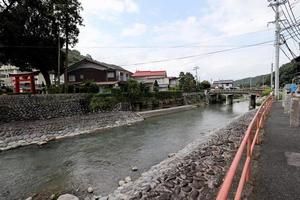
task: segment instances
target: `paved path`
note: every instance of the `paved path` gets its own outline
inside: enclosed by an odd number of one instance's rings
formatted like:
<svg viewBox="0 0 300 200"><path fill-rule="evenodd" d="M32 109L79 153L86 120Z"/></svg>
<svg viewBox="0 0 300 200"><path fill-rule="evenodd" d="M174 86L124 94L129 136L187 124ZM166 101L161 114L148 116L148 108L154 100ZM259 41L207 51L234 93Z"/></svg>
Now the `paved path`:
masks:
<svg viewBox="0 0 300 200"><path fill-rule="evenodd" d="M280 103L274 103L270 116L266 123L264 140L261 151L261 156L259 160L257 176L254 189L253 199L262 200L295 200L300 199L300 128L293 128L289 127L289 115L283 113L283 109Z"/></svg>

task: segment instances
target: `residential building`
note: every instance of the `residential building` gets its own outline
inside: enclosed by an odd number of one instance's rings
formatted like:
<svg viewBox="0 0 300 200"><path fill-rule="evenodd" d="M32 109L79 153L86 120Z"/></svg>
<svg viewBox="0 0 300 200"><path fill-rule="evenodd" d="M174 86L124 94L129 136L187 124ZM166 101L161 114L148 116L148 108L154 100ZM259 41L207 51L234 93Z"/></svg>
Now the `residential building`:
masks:
<svg viewBox="0 0 300 200"><path fill-rule="evenodd" d="M179 78L177 77L169 77L169 87L172 88L176 88L174 87L178 86L179 82Z"/></svg>
<svg viewBox="0 0 300 200"><path fill-rule="evenodd" d="M19 69L17 67L10 65L2 65L4 66L0 66L0 85L2 86L13 87L13 83L11 77L9 77L9 74L15 74L19 72Z"/></svg>
<svg viewBox="0 0 300 200"><path fill-rule="evenodd" d="M212 88L217 88L224 89L228 90L226 89L232 89L233 87L233 85L234 81L232 80L220 80L218 81L214 81L212 85Z"/></svg>
<svg viewBox="0 0 300 200"><path fill-rule="evenodd" d="M167 76L167 72L165 71L136 71L133 75L132 73L132 78L133 78L138 81L143 83L149 87L151 92L152 90L153 92L153 87L156 80L159 86L159 91L168 91L169 87L169 79Z"/></svg>
<svg viewBox="0 0 300 200"><path fill-rule="evenodd" d="M120 82L124 82L128 80L131 76L132 73L123 68L119 66L105 63L94 60L88 58L84 58L84 59L72 65L68 68L66 76L68 84L74 84L74 85L83 83L87 81L93 81L99 86L100 92L106 87L116 87L118 86Z"/></svg>

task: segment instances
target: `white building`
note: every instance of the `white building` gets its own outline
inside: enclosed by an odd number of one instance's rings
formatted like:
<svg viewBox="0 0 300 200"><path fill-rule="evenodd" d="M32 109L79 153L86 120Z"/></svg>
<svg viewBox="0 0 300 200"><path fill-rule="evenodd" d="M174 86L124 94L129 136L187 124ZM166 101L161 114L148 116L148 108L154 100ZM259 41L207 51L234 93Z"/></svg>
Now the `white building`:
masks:
<svg viewBox="0 0 300 200"><path fill-rule="evenodd" d="M159 91L168 91L170 82L168 77L166 71L136 71L132 76L132 78L149 86L151 92L152 90L153 92L153 87L156 80L159 86Z"/></svg>
<svg viewBox="0 0 300 200"><path fill-rule="evenodd" d="M220 80L218 81L214 81L212 85L212 88L226 89L226 90L234 88L233 87L233 85L234 81L232 80Z"/></svg>

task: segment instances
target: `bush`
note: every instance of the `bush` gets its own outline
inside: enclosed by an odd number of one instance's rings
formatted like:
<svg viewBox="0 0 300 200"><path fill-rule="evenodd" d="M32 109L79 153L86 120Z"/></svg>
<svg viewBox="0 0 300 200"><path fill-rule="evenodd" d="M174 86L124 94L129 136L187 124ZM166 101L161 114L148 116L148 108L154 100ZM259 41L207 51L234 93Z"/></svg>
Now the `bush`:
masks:
<svg viewBox="0 0 300 200"><path fill-rule="evenodd" d="M263 96L269 96L272 91L272 89L271 88L267 88L263 90L262 95Z"/></svg>
<svg viewBox="0 0 300 200"><path fill-rule="evenodd" d="M80 86L79 91L81 93L97 93L99 92L99 88L97 84L96 84L92 81L88 81L86 82L82 85Z"/></svg>
<svg viewBox="0 0 300 200"><path fill-rule="evenodd" d="M90 103L90 108L94 111L109 111L113 110L113 109L119 102L115 97L106 95L96 95L92 97Z"/></svg>

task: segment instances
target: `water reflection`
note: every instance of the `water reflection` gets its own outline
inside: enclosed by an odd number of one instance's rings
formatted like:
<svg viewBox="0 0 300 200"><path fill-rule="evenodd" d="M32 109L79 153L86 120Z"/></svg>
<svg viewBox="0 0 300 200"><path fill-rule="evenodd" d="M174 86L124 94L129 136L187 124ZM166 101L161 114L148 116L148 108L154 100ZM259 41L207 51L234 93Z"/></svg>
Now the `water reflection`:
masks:
<svg viewBox="0 0 300 200"><path fill-rule="evenodd" d="M97 194L107 194L115 189L119 180L129 175L134 178L140 177L140 173L147 170L153 165L158 163L167 157L169 153L178 151L197 138L201 138L205 142L210 133L209 130L219 128L223 126L233 118L247 111L248 107L248 102L241 102L232 106L218 105L214 105L189 111L148 119L142 122L129 126L121 127L86 135L52 142L42 148L32 146L0 153L0 199L12 199L28 197L34 193L42 194L48 197L53 193L71 191L71 192L79 188L85 191L87 187L92 186ZM139 172L131 172L131 166L138 166Z"/></svg>

